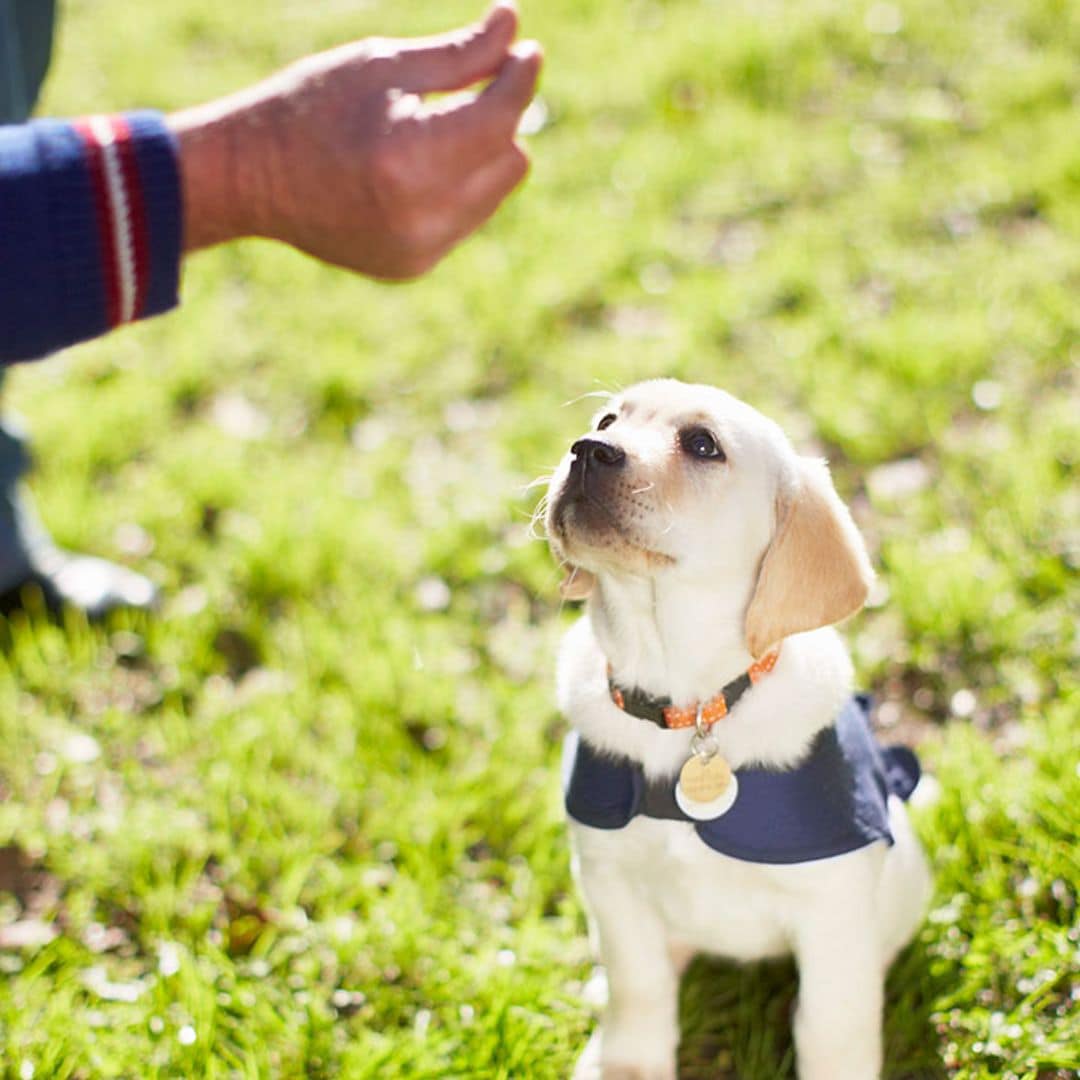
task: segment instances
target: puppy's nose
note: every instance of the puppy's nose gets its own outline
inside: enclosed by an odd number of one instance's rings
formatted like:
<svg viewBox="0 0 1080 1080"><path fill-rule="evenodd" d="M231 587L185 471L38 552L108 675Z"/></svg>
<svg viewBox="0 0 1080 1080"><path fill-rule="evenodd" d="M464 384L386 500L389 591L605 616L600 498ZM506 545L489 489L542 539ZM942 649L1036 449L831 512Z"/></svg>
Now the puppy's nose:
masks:
<svg viewBox="0 0 1080 1080"><path fill-rule="evenodd" d="M604 441L588 438L577 440L572 446L571 451L582 464L596 464L606 466L617 466L623 464L626 458L625 452L620 448Z"/></svg>

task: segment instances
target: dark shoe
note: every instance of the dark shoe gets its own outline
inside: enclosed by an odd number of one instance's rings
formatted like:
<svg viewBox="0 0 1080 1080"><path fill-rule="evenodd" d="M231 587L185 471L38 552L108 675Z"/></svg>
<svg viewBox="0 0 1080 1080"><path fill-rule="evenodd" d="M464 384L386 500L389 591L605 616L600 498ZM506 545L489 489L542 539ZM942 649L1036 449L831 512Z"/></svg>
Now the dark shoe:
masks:
<svg viewBox="0 0 1080 1080"><path fill-rule="evenodd" d="M84 612L90 620L103 619L108 613L119 608L148 610L155 606L158 598L156 586L147 578L127 568L96 557L77 554L53 546L48 553L35 552L35 565L22 583L0 594L0 610L6 613L34 602L32 598L37 594L50 612L58 613L67 608L74 608Z"/></svg>
<svg viewBox="0 0 1080 1080"><path fill-rule="evenodd" d="M158 596L156 586L147 578L129 569L96 557L73 553L57 547L32 510L26 492L18 488L0 492L0 612L6 613L35 602L35 598L51 612L58 613L66 608L76 608L92 619L100 619L117 608L148 609L155 607Z"/></svg>

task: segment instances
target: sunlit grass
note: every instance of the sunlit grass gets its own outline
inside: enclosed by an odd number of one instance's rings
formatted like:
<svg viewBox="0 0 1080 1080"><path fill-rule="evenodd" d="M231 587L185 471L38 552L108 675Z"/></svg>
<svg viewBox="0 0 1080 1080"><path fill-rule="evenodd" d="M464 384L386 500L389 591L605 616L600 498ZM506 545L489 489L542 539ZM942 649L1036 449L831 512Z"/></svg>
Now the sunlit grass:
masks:
<svg viewBox="0 0 1080 1080"><path fill-rule="evenodd" d="M1080 1069L1075 839L1080 801L1076 624L1080 146L1076 139L1078 8L1066 3L750 3L524 0L525 29L545 42L547 126L534 138L531 181L488 228L425 280L402 288L375 286L258 242L200 256L186 267L182 311L15 374L7 397L31 419L41 466L34 486L43 514L63 542L127 561L158 579L167 599L158 618L56 626L31 613L0 628L0 846L0 1077L565 1077L595 1017L580 993L592 967L569 871L555 776L561 725L550 694L554 642L571 614L559 610L556 567L528 529L536 488L596 404L580 395L663 373L720 383L777 417L803 448L826 454L873 547L885 589L849 630L858 667L894 734L919 738L945 793L917 822L939 873L931 918L889 979L889 1077L1060 1077ZM465 4L70 1L44 107L58 114L144 104L170 108L234 88L306 50L364 33L429 32L474 14ZM684 988L684 1075L770 1079L791 1074L791 967L743 970L700 962Z"/></svg>

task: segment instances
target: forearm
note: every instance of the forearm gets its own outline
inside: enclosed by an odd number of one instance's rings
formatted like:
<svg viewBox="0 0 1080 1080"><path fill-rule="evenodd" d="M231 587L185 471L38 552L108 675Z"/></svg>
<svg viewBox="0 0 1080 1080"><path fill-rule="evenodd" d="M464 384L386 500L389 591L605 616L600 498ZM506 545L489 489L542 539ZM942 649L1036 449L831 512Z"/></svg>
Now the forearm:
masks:
<svg viewBox="0 0 1080 1080"><path fill-rule="evenodd" d="M251 234L277 239L330 263L382 279L406 279L424 272L488 218L527 173L527 156L515 137L518 121L533 92L542 59L535 43L512 44L518 19L511 3L499 0L478 24L416 41L370 38L303 59L238 94L163 118L150 112L67 124L51 121L0 129L0 363L38 356L175 305L181 253ZM424 102L424 95L478 85L485 88L448 101Z"/></svg>

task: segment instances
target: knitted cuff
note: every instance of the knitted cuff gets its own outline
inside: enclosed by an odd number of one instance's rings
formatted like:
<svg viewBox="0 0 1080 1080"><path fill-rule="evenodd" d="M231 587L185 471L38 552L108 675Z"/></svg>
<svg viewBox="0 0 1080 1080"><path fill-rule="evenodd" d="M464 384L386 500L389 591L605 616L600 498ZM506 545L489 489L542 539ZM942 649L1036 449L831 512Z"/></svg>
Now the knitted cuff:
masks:
<svg viewBox="0 0 1080 1080"><path fill-rule="evenodd" d="M139 112L65 122L44 120L0 129L0 361L29 359L101 334L115 326L168 310L177 303L182 230L180 186L175 142L159 113Z"/></svg>

